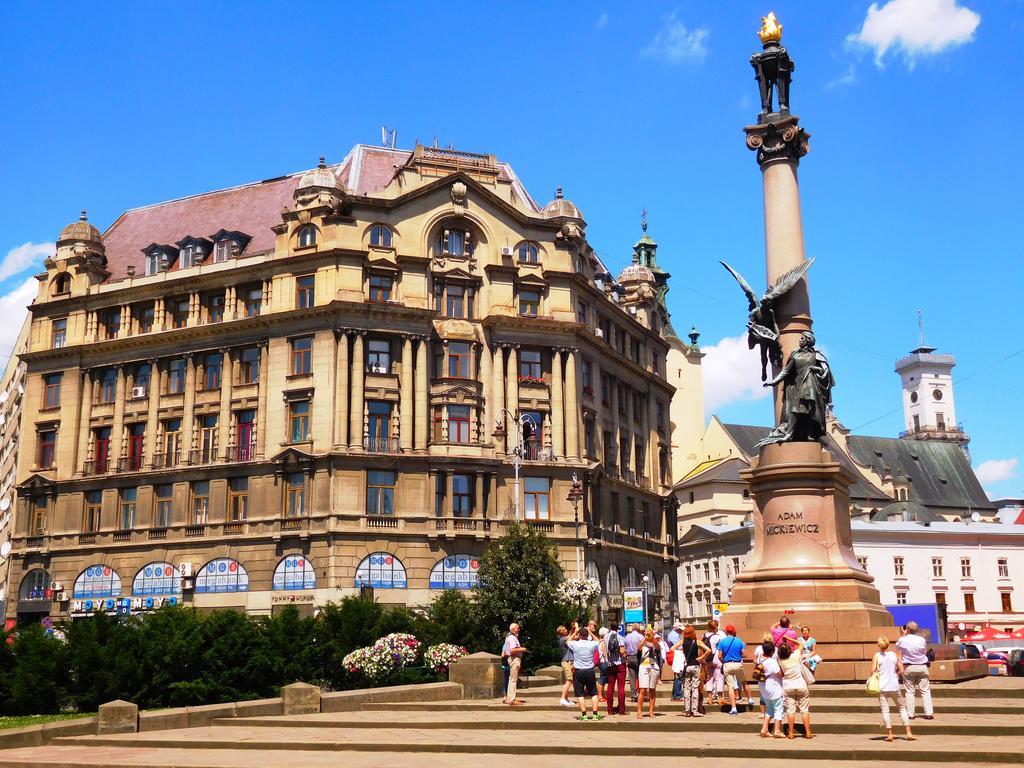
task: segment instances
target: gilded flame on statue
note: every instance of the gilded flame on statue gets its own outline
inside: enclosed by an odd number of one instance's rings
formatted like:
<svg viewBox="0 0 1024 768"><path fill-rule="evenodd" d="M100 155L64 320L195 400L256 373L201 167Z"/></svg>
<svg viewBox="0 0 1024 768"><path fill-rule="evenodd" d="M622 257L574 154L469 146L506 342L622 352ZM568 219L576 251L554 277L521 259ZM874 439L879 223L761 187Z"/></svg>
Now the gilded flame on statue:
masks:
<svg viewBox="0 0 1024 768"><path fill-rule="evenodd" d="M781 40L783 27L778 21L773 11L766 16L762 18L762 25L757 34L762 43L773 42L778 42Z"/></svg>

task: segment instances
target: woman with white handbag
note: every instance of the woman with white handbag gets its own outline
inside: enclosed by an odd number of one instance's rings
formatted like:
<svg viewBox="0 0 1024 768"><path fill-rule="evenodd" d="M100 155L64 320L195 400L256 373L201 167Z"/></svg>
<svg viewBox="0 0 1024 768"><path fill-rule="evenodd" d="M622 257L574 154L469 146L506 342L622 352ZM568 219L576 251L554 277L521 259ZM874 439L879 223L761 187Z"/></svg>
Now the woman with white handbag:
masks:
<svg viewBox="0 0 1024 768"><path fill-rule="evenodd" d="M888 650L890 642L886 637L880 637L877 642L880 650L873 658L872 673L867 686L869 693L877 693L884 726L887 732L885 741L894 742L890 712L890 702L897 705L902 723L905 727L907 740L916 740L909 723L907 707L901 688L899 680L904 671L902 662L895 652Z"/></svg>

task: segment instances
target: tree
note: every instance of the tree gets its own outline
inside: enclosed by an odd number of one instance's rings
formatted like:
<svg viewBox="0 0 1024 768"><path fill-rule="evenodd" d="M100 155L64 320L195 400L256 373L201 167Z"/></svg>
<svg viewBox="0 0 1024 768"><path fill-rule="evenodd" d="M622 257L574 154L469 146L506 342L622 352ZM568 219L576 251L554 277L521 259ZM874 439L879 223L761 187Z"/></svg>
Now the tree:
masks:
<svg viewBox="0 0 1024 768"><path fill-rule="evenodd" d="M52 714L60 711L66 694L62 684L66 678L64 648L61 642L48 635L45 629L38 623L18 630L12 647L16 665L11 678L9 708L10 714Z"/></svg>
<svg viewBox="0 0 1024 768"><path fill-rule="evenodd" d="M476 591L479 610L481 639L490 641L490 650L497 650L511 622L520 624L520 642L528 650L527 663L532 667L553 660L556 654L555 628L567 618L566 608L558 601L556 590L563 577L555 546L541 531L514 521L502 537L489 545L481 556Z"/></svg>

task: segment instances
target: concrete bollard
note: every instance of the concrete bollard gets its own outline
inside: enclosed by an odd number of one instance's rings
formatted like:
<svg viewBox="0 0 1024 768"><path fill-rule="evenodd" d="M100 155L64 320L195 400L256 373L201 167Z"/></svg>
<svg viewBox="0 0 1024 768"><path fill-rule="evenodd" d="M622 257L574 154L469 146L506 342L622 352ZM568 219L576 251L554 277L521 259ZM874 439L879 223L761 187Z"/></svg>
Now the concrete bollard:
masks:
<svg viewBox="0 0 1024 768"><path fill-rule="evenodd" d="M311 714L321 712L321 692L319 687L300 682L281 687L281 696L283 703L283 715Z"/></svg>
<svg viewBox="0 0 1024 768"><path fill-rule="evenodd" d="M97 723L97 734L101 735L105 734L138 733L139 710L136 704L121 699L99 705Z"/></svg>
<svg viewBox="0 0 1024 768"><path fill-rule="evenodd" d="M465 655L449 667L449 681L461 684L463 688L463 699L484 699L501 698L504 694L504 679L499 656L484 652Z"/></svg>

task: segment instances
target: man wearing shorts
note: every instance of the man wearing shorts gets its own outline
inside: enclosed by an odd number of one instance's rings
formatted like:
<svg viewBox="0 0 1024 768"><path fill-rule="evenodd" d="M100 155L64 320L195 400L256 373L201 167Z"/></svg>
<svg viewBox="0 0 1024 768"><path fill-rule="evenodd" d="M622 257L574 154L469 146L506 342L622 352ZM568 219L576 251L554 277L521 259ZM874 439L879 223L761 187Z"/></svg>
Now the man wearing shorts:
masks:
<svg viewBox="0 0 1024 768"><path fill-rule="evenodd" d="M580 709L580 720L599 720L603 718L598 711L598 692L594 659L599 647L599 643L591 634L587 628L580 628L574 624L573 632L569 636L567 644L573 655L573 676L574 690ZM591 697L592 713L589 719L586 713L586 706L585 697Z"/></svg>
<svg viewBox="0 0 1024 768"><path fill-rule="evenodd" d="M726 637L718 642L717 653L721 661L726 685L728 689L731 709L729 714L734 715L738 714L736 690L742 686L747 695L748 702L750 701L743 669L743 651L746 644L736 636L736 628L730 624L725 629Z"/></svg>

